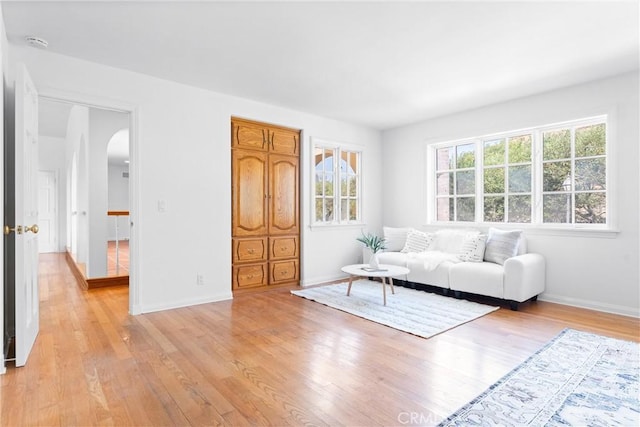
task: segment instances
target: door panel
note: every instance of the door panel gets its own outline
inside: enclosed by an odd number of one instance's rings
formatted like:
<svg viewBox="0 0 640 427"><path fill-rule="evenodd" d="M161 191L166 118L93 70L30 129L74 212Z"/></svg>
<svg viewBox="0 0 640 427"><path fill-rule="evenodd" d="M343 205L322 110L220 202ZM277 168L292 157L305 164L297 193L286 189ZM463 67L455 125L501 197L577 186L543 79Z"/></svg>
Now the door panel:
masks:
<svg viewBox="0 0 640 427"><path fill-rule="evenodd" d="M233 267L233 289L238 289L262 286L266 286L268 283L268 274L267 272L268 266L266 262L261 264L241 265Z"/></svg>
<svg viewBox="0 0 640 427"><path fill-rule="evenodd" d="M299 156L299 132L297 131L280 129L275 129L270 132L271 146L270 148L273 153L287 154L295 156Z"/></svg>
<svg viewBox="0 0 640 427"><path fill-rule="evenodd" d="M241 239L233 238L233 263L243 263L250 262L267 261L267 237L261 238L249 238Z"/></svg>
<svg viewBox="0 0 640 427"><path fill-rule="evenodd" d="M16 366L24 366L38 334L39 330L38 263L38 254L37 227L33 227L38 221L37 169L38 163L38 95L34 85L29 76L26 67L20 63L16 77L15 101L15 194L15 220L16 228L21 227L23 232L16 231L15 242L15 288L16 322Z"/></svg>
<svg viewBox="0 0 640 427"><path fill-rule="evenodd" d="M246 148L264 150L266 151L268 147L267 143L268 141L268 130L262 126L257 124L244 122L239 120L234 120L232 123L232 146L235 148Z"/></svg>
<svg viewBox="0 0 640 427"><path fill-rule="evenodd" d="M56 175L54 171L39 171L38 178L38 220L39 230L38 235L39 253L58 252L57 237L58 232L57 221L57 190Z"/></svg>
<svg viewBox="0 0 640 427"><path fill-rule="evenodd" d="M291 260L270 262L270 276L269 283L272 285L280 284L297 281L299 280L299 270L298 261L295 259Z"/></svg>
<svg viewBox="0 0 640 427"><path fill-rule="evenodd" d="M232 174L232 232L234 236L240 236L263 235L267 233L267 154L259 151L243 150L232 150L232 163L234 167Z"/></svg>
<svg viewBox="0 0 640 427"><path fill-rule="evenodd" d="M299 160L295 157L270 154L269 160L270 181L269 202L269 213L270 217L269 226L269 234L298 234L299 228L298 224L299 210L299 186L298 182L299 170Z"/></svg>
<svg viewBox="0 0 640 427"><path fill-rule="evenodd" d="M293 258L298 256L299 250L298 236L297 235L293 236L289 236L275 237L270 238L270 246L269 259L275 260L280 259Z"/></svg>

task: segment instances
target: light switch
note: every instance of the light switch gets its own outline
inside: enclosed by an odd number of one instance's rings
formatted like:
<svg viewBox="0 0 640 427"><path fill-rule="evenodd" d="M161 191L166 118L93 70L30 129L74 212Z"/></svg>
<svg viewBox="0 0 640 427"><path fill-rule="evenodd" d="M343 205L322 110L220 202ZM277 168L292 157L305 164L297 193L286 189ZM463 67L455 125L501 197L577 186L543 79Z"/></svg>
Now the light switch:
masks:
<svg viewBox="0 0 640 427"><path fill-rule="evenodd" d="M166 207L167 209L166 202L166 201L162 199L159 199L157 203L157 208L158 212L162 213L166 212Z"/></svg>

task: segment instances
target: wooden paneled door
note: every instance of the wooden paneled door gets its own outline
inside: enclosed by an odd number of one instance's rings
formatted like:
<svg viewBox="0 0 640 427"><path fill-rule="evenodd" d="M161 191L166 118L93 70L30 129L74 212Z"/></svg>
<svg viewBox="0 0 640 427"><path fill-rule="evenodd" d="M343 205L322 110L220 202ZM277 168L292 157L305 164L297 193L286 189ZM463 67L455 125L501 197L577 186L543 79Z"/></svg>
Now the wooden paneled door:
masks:
<svg viewBox="0 0 640 427"><path fill-rule="evenodd" d="M300 178L300 131L279 126L236 118L232 118L231 124L232 192L232 288L234 292L257 291L279 286L299 284L300 212L299 186Z"/></svg>

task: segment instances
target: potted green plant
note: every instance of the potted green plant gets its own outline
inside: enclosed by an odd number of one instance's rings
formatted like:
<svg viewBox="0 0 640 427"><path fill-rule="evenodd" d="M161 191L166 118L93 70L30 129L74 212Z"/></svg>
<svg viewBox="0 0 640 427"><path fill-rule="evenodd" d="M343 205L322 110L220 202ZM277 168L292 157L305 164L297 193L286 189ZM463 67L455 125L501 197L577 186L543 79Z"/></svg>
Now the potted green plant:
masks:
<svg viewBox="0 0 640 427"><path fill-rule="evenodd" d="M385 238L376 235L372 233L366 233L362 232L362 236L355 239L364 244L364 246L370 250L372 254L369 260L369 263L372 268L378 268L379 266L378 258L377 253L382 250L386 248L386 243Z"/></svg>

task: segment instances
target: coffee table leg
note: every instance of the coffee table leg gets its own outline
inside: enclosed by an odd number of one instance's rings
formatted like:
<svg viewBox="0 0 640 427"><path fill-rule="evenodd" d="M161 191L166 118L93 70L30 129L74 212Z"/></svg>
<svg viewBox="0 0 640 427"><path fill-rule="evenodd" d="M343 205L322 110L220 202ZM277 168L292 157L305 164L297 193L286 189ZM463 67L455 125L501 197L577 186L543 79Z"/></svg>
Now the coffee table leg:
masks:
<svg viewBox="0 0 640 427"><path fill-rule="evenodd" d="M390 277L388 278L392 293L393 294L395 294L395 292L393 283L393 279L394 278Z"/></svg>
<svg viewBox="0 0 640 427"><path fill-rule="evenodd" d="M349 296L354 276L350 274L349 279L347 292L347 296Z"/></svg>
<svg viewBox="0 0 640 427"><path fill-rule="evenodd" d="M385 277L383 277L381 278L382 282L383 298L383 305L387 306L386 305L386 292Z"/></svg>

